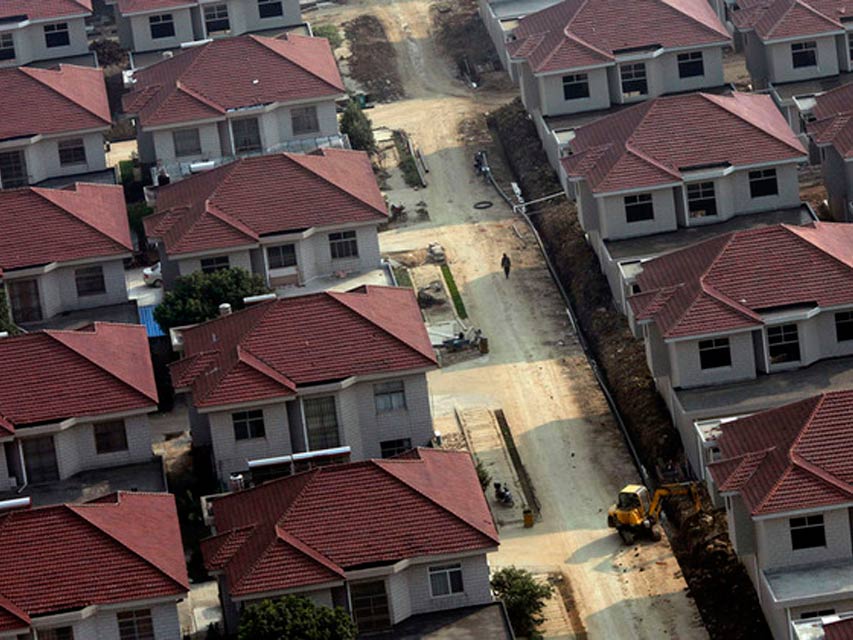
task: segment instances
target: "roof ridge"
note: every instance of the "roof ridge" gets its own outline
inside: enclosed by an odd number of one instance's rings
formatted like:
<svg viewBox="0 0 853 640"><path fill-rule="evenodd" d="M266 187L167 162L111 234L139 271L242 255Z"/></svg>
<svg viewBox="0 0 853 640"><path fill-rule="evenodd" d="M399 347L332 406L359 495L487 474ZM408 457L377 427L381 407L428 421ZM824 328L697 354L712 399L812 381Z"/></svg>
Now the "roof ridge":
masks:
<svg viewBox="0 0 853 640"><path fill-rule="evenodd" d="M222 210L208 198L205 201L205 206L204 213L208 213L231 227L237 231L255 240L259 240L259 234L252 229L243 221L227 213ZM195 227L201 219L201 215L193 224L188 231Z"/></svg>
<svg viewBox="0 0 853 640"><path fill-rule="evenodd" d="M321 81L328 86L337 89L339 88L330 83L324 78L291 57L283 54L272 47L266 42L263 40L277 40L280 38L268 38L254 34L248 34L248 37L259 45L279 56L287 60L307 73ZM292 37L292 34L284 34L288 37Z"/></svg>
<svg viewBox="0 0 853 640"><path fill-rule="evenodd" d="M222 113L226 113L226 109L211 100L199 92L185 85L182 80L183 74L176 81L176 88L186 94L200 102ZM195 58L188 67L188 70L195 62Z"/></svg>
<svg viewBox="0 0 853 640"><path fill-rule="evenodd" d="M734 300L721 292L714 286L704 281L704 275L700 279L702 291L706 293L718 301L730 307L739 313L753 320L763 321L760 316L738 301Z"/></svg>
<svg viewBox="0 0 853 640"><path fill-rule="evenodd" d="M128 249L115 238L107 233L102 229L92 224L92 222L81 217L74 212L57 203L55 200L47 195L48 193L52 194L64 190L50 189L42 187L30 187L31 191L53 206L89 228L95 231L105 238L126 250ZM82 183L74 182L74 190L69 192L80 196L80 192L76 188ZM99 186L108 186L102 185L87 184L86 187Z"/></svg>
<svg viewBox="0 0 853 640"><path fill-rule="evenodd" d="M288 531L277 522L273 525L278 538L301 553L343 577L344 573L343 568L327 556Z"/></svg>
<svg viewBox="0 0 853 640"><path fill-rule="evenodd" d="M709 32L721 36L721 33L695 16L688 13L677 7L668 0L658 0L660 4L664 5L679 14L691 20L702 27Z"/></svg>
<svg viewBox="0 0 853 640"><path fill-rule="evenodd" d="M717 95L699 91L699 95L707 101L742 121L745 122L755 129L765 134L782 143L792 149L802 154L804 150L796 147L791 142L780 137L767 128L761 126L752 120L737 113L732 109L728 107L729 101L736 101L741 99L735 96L749 96L750 101L754 97L764 94L752 94L744 92L737 92L727 95Z"/></svg>
<svg viewBox="0 0 853 640"><path fill-rule="evenodd" d="M848 270L853 271L853 265L845 262L833 253L826 250L822 247L816 244L797 232L797 227L783 222L780 226L802 242L813 248L834 261L838 263ZM814 220L804 227L816 230L826 228L821 220Z"/></svg>
<svg viewBox="0 0 853 640"><path fill-rule="evenodd" d="M643 161L655 167L676 178L681 179L681 175L675 171L671 170L662 163L647 154L633 144L633 133L626 141L624 147L627 153L631 154ZM640 126L648 113L648 110L636 128Z"/></svg>
<svg viewBox="0 0 853 640"><path fill-rule="evenodd" d="M240 344L236 345L238 361L242 362L256 371L282 385L290 388L295 391L296 385L289 377L283 374Z"/></svg>
<svg viewBox="0 0 853 640"><path fill-rule="evenodd" d="M839 28L844 29L844 25L834 19L828 15L820 12L809 4L800 0L793 0L789 8L783 14L770 31L768 35L772 35L775 30L783 20L792 11L795 6L800 6L813 14L823 20L831 23Z"/></svg>
<svg viewBox="0 0 853 640"><path fill-rule="evenodd" d="M55 73L62 74L64 65L60 63L57 70L51 69L44 69L32 67L19 67L18 70L24 73L37 82L65 100L77 106L102 121L111 123L111 121L107 121L99 114L87 106L71 98L67 95L59 91L53 86L47 82L41 77L39 72Z"/></svg>

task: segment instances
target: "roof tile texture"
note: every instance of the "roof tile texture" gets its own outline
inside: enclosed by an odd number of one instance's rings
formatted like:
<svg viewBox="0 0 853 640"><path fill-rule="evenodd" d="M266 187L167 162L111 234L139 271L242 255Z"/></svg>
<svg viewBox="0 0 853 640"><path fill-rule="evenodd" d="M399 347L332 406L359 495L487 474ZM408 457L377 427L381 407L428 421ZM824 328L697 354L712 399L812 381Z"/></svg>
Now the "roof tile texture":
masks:
<svg viewBox="0 0 853 640"><path fill-rule="evenodd" d="M27 16L29 20L34 20L91 14L92 10L91 0L0 0L0 18L15 16Z"/></svg>

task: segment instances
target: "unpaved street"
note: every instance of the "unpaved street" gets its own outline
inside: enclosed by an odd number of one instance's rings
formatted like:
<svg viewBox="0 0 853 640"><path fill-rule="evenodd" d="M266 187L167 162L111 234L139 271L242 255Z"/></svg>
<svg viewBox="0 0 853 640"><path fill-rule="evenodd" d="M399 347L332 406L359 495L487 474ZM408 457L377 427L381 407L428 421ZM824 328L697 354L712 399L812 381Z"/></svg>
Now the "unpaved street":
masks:
<svg viewBox="0 0 853 640"><path fill-rule="evenodd" d="M429 4L421 0L363 0L306 16L309 20L344 20L369 11L380 18L396 48L407 99L373 109L368 114L376 125L406 129L427 157L430 185L414 197L426 201L431 221L388 231L380 236L383 252L421 249L432 241L442 242L474 325L482 328L491 345L490 355L444 368L430 376L435 415L443 430L452 423L453 407L502 407L542 507L542 519L530 530L515 524L501 528L501 550L489 558L494 567L512 564L543 574L562 574L565 578L564 594L572 602L569 629L553 621L545 630L547 635L608 640L634 638L707 638L673 555L664 542L623 549L618 537L605 527L606 510L623 484L637 479L622 439L567 322L564 308L528 229L472 171L470 151L464 147L458 132L460 123L512 99L513 91L471 92L457 80L429 41ZM506 281L499 265L502 252L512 255L512 277ZM494 207L480 212L472 206L481 199L494 201ZM413 196L392 191L388 195L393 203Z"/></svg>

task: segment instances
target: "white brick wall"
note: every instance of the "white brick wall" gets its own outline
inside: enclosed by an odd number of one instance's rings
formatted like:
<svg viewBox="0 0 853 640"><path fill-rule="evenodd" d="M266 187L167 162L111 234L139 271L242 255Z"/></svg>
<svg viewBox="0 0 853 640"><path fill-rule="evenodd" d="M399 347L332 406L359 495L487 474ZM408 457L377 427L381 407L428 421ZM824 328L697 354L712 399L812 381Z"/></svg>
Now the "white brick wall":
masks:
<svg viewBox="0 0 853 640"><path fill-rule="evenodd" d="M56 20L68 24L69 40L69 46L47 48L46 43L44 26L51 23L39 23L30 25L12 32L14 40L16 57L12 60L0 62L0 67L6 67L26 65L34 61L55 59L85 54L88 50L88 42L85 30L85 17ZM80 13L85 13L82 7Z"/></svg>
<svg viewBox="0 0 853 640"><path fill-rule="evenodd" d="M417 565L411 567L405 571L408 580L412 615L462 607L485 604L492 601L489 583L490 573L485 553L480 555L465 558L455 561L443 561ZM464 593L462 594L433 598L430 591L430 583L428 571L429 566L440 566L456 563L462 564Z"/></svg>
<svg viewBox="0 0 853 640"><path fill-rule="evenodd" d="M83 640L120 640L117 615L122 609L116 610L109 609L99 611L93 616L77 622L73 624L74 637ZM179 640L181 636L177 607L173 601L149 606L130 607L126 610L145 609L150 609L156 640Z"/></svg>
<svg viewBox="0 0 853 640"><path fill-rule="evenodd" d="M237 251L225 254L229 256L229 265L231 268L240 267L252 273L251 259L249 250ZM189 275L196 271L201 271L201 262L202 258L190 258L178 260L179 275L184 276ZM208 257L213 257L218 254L212 253ZM222 253L217 255L223 255Z"/></svg>
<svg viewBox="0 0 853 640"><path fill-rule="evenodd" d="M853 555L853 547L851 543L851 528L849 512L846 508L823 511L826 546L808 549L792 550L789 517L775 518L755 521L755 527L758 561L761 569L766 570L784 567L827 562L835 560L849 560Z"/></svg>
<svg viewBox="0 0 853 640"><path fill-rule="evenodd" d="M189 8L175 9L161 12L173 14L175 37L153 39L151 35L149 19L150 14L135 15L124 18L119 17L119 13L116 9L117 18L129 20L130 25L129 33L122 28L121 33L128 33L132 38L132 42L122 42L123 46L136 52L153 51L179 47L181 43L194 40L191 16Z"/></svg>

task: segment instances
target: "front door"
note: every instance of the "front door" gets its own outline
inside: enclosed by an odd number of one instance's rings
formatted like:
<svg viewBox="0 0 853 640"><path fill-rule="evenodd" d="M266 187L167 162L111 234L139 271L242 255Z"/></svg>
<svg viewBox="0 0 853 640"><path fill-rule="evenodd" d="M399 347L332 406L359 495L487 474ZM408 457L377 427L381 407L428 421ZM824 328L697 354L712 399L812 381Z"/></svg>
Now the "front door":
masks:
<svg viewBox="0 0 853 640"><path fill-rule="evenodd" d="M384 580L352 584L350 590L353 614L359 633L387 630L391 627L391 620Z"/></svg>
<svg viewBox="0 0 853 640"><path fill-rule="evenodd" d="M7 285L12 312L13 320L18 323L33 322L42 320L42 312L40 303L38 281L35 279L7 281Z"/></svg>
<svg viewBox="0 0 853 640"><path fill-rule="evenodd" d="M0 152L0 188L7 189L27 186L29 182L24 151L16 151Z"/></svg>
<svg viewBox="0 0 853 640"><path fill-rule="evenodd" d="M24 439L21 441L23 450L28 482L34 484L53 482L59 480L59 474L54 445L53 435L41 437Z"/></svg>

